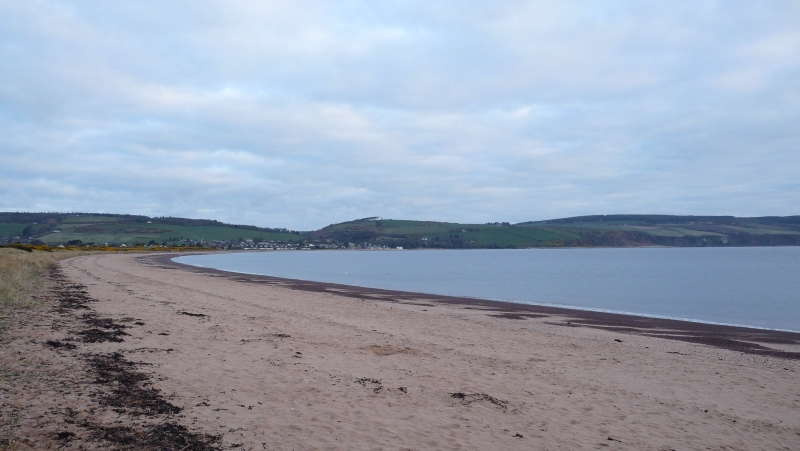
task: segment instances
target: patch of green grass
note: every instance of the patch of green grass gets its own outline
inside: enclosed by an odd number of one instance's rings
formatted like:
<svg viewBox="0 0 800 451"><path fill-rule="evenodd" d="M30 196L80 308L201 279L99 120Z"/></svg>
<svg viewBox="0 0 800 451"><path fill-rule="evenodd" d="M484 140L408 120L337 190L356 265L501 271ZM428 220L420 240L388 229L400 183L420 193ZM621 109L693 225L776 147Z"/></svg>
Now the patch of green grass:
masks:
<svg viewBox="0 0 800 451"><path fill-rule="evenodd" d="M459 231L463 228L469 228L470 226L465 224L449 223L423 222L407 221L385 221L383 227L383 234L411 235L425 235L442 234Z"/></svg>
<svg viewBox="0 0 800 451"><path fill-rule="evenodd" d="M800 234L800 232L787 230L783 229L773 228L767 228L767 226L757 227L741 226L727 225L722 226L727 229L731 229L738 232L742 232L761 235L762 234L789 234L791 235Z"/></svg>
<svg viewBox="0 0 800 451"><path fill-rule="evenodd" d="M572 240L580 238L580 234L574 231L566 229L542 228L539 229L542 230L547 231L558 235L562 237L561 239Z"/></svg>
<svg viewBox="0 0 800 451"><path fill-rule="evenodd" d="M0 237L11 237L20 235L25 227L27 227L27 224L16 224L0 223Z"/></svg>
<svg viewBox="0 0 800 451"><path fill-rule="evenodd" d="M572 229L575 230L617 230L632 231L641 230L641 226L632 225L620 223L610 223L580 223L561 226L555 225L549 225L550 228L554 228L568 230ZM536 225L525 226L528 227L535 227Z"/></svg>
<svg viewBox="0 0 800 451"><path fill-rule="evenodd" d="M144 231L148 228L167 230L171 231L159 235L156 241L163 240L169 238L181 238L194 240L198 239L227 240L237 240L238 238L249 239L260 238L269 241L269 240L280 241L299 240L303 238L299 235L279 232L268 232L230 227L214 226L184 226L152 223L154 224L135 224Z"/></svg>
<svg viewBox="0 0 800 451"><path fill-rule="evenodd" d="M653 236L672 237L683 237L687 235L682 232L667 228L657 228L655 229L644 230L644 232L648 234Z"/></svg>
<svg viewBox="0 0 800 451"><path fill-rule="evenodd" d="M222 241L259 238L268 241L295 241L303 239L300 235L278 232L265 232L256 230L219 226L186 226L154 223L150 224L140 223L99 224L95 227L86 223L65 225L60 233L51 233L40 238L46 244L53 245L73 240L80 240L85 243L147 243L152 240L161 243L170 239L197 240L218 240Z"/></svg>
<svg viewBox="0 0 800 451"><path fill-rule="evenodd" d="M690 229L684 228L676 227L670 229L676 231L688 236L695 236L693 237L702 236L725 236L724 234L715 232L706 231Z"/></svg>
<svg viewBox="0 0 800 451"><path fill-rule="evenodd" d="M452 238L463 238L475 245L482 246L517 247L536 246L546 242L553 242L578 239L580 234L569 231L552 228L499 225L455 223L424 221L394 220L355 221L333 225L325 230L331 231L374 232L378 237L391 238L426 239L432 245L440 241L447 241Z"/></svg>
<svg viewBox="0 0 800 451"><path fill-rule="evenodd" d="M112 223L117 222L120 220L118 217L94 216L81 215L79 216L69 216L60 221L63 224L75 224L98 223Z"/></svg>
<svg viewBox="0 0 800 451"><path fill-rule="evenodd" d="M638 227L637 229L654 236L677 237L689 236L693 237L708 236L717 236L721 237L726 235L722 233L702 230L698 230L686 227L673 227L663 226L650 228ZM799 232L776 228L739 226L729 225L724 225L719 227L733 231L755 234L798 234Z"/></svg>
<svg viewBox="0 0 800 451"><path fill-rule="evenodd" d="M60 232L62 233L52 233L39 238L43 242L49 245L55 245L73 240L80 240L85 243L93 242L98 244L109 243L147 243L151 240L157 240L159 235L130 234L86 233Z"/></svg>
<svg viewBox="0 0 800 451"><path fill-rule="evenodd" d="M563 235L549 230L532 228L495 226L480 229L476 231L468 231L463 234L467 239L481 245L514 246L535 246L546 241L562 241L567 238Z"/></svg>
<svg viewBox="0 0 800 451"><path fill-rule="evenodd" d="M372 231L380 234L399 235L413 235L436 234L446 233L459 228L472 226L465 224L425 221L401 220L381 220L379 221L354 221L337 224L330 227L330 230L346 230Z"/></svg>

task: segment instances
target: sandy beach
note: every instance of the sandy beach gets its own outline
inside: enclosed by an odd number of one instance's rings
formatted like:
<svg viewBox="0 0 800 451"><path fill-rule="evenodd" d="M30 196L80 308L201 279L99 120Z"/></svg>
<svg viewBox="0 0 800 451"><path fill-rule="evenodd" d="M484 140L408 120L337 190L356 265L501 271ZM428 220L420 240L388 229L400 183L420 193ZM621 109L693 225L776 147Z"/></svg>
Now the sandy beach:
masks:
<svg viewBox="0 0 800 451"><path fill-rule="evenodd" d="M497 302L460 302L449 298L237 275L185 267L158 256L96 254L65 260L53 278L48 307L16 319L9 332L16 339L1 349L0 362L20 377L0 380L3 419L17 416L13 428L22 439L16 449L164 449L154 437L179 437L188 449L306 450L317 449L423 450L428 449L610 449L641 450L800 449L799 334L758 331L523 307L514 309Z"/></svg>

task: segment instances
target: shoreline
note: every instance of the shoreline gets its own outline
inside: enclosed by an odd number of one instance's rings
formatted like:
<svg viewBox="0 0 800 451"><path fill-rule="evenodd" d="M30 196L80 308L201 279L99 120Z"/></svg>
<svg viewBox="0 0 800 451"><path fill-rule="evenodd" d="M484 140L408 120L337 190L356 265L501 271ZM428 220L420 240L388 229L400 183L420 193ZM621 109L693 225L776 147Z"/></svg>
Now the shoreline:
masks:
<svg viewBox="0 0 800 451"><path fill-rule="evenodd" d="M1 348L0 418L15 418L0 425L0 437L11 436L19 451L45 449L183 449L193 451L232 449L306 450L317 449L440 449L444 450L579 449L797 449L800 442L800 411L796 383L800 360L768 355L760 347L743 354L724 341L714 347L696 343L698 324L548 308L227 273L170 262L171 254L94 254L63 260L49 278L40 309L18 311L8 325L9 342ZM743 334L786 342L786 335L736 328L700 327L705 330ZM800 345L772 345L791 352L800 351Z"/></svg>
<svg viewBox="0 0 800 451"><path fill-rule="evenodd" d="M666 318L575 308L520 303L384 289L235 272L197 266L176 262L172 259L190 254L159 254L137 257L137 261L149 265L223 277L240 282L282 286L297 290L312 292L333 292L338 295L360 299L421 305L448 305L475 310L485 310L495 317L513 320L524 320L528 318L553 318L548 324L566 327L584 327L622 333L690 342L744 353L800 360L800 332L704 322L681 319ZM772 347L768 345L796 347L798 351L788 351Z"/></svg>
<svg viewBox="0 0 800 451"><path fill-rule="evenodd" d="M332 282L324 282L286 277L274 276L262 274L223 270L177 262L172 259L186 256L216 254L222 254L217 252L195 254L181 253L173 256L170 260L174 263L195 268L200 268L248 276L260 276L289 281L322 283L337 286L409 294L414 294L418 296L440 296L468 300L498 302L513 305L519 305L560 309L568 311L578 311L593 312L661 320L668 320L714 326L723 326L772 332L784 332L794 334L800 334L800 330L795 330L765 327L742 324L726 323L697 319L674 317L669 316L612 310L608 309L532 302L519 302L496 299L466 296L443 295L414 291L397 290L359 285L343 284ZM343 250L345 251L365 252L380 251L370 249ZM412 249L418 250L435 251L444 249ZM455 250L465 250L463 249L451 249ZM234 253L245 253L238 251ZM392 251L393 249L385 249Z"/></svg>

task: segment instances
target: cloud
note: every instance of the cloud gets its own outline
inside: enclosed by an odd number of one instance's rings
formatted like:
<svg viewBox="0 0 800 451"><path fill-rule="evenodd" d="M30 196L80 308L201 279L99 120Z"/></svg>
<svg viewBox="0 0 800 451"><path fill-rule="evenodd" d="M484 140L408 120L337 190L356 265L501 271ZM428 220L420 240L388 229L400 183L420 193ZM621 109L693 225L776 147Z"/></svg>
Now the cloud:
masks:
<svg viewBox="0 0 800 451"><path fill-rule="evenodd" d="M773 215L798 214L800 155L800 27L796 22L800 8L795 2L663 4L517 1L494 4L455 2L270 2L208 1L98 3L79 1L0 2L0 158L0 209L95 211L202 217L268 226L312 229L334 222L371 215L455 221L521 221L582 214L637 213Z"/></svg>

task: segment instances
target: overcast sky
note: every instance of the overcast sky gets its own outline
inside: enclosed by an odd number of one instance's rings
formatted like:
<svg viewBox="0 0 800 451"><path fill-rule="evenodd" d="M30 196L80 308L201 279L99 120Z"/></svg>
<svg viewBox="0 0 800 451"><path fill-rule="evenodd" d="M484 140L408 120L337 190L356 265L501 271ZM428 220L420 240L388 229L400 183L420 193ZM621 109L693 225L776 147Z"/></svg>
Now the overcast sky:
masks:
<svg viewBox="0 0 800 451"><path fill-rule="evenodd" d="M180 216L306 230L365 216L464 222L522 221L591 214L634 213L764 215L800 215L800 1L501 1L143 1L132 2L0 0L0 211L78 211Z"/></svg>

